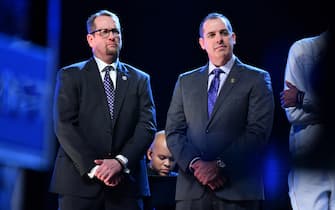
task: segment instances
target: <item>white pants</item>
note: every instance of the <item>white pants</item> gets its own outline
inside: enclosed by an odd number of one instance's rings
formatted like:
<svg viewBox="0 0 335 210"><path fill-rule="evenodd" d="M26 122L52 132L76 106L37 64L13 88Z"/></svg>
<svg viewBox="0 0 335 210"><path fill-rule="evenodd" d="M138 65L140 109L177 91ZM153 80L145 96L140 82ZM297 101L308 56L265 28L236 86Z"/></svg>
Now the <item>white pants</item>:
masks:
<svg viewBox="0 0 335 210"><path fill-rule="evenodd" d="M304 169L293 169L289 174L288 181L289 189L289 193L291 204L293 210L335 210L335 173L327 171L320 170Z"/></svg>

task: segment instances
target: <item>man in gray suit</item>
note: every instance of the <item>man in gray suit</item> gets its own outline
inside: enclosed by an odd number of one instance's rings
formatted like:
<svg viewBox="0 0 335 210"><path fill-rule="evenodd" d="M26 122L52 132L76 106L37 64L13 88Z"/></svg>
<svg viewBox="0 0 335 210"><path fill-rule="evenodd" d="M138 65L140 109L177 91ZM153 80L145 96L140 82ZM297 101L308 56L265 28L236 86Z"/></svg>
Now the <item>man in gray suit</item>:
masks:
<svg viewBox="0 0 335 210"><path fill-rule="evenodd" d="M56 135L60 144L50 188L51 192L59 193L59 206L61 210L91 209L98 210L138 210L143 209L142 196L149 196L149 189L146 168L146 163L144 158L145 152L150 145L156 131L155 108L150 85L150 76L144 72L119 60L119 55L122 45L120 21L116 15L106 10L102 10L89 17L87 21L87 41L93 52L93 57L85 61L65 67L59 71L55 94L54 119Z"/></svg>
<svg viewBox="0 0 335 210"><path fill-rule="evenodd" d="M211 13L201 22L199 30L200 37L199 42L201 48L207 52L209 62L204 66L180 75L176 84L168 112L166 126L167 144L179 167L176 190L176 210L217 210L221 209L228 210L253 210L260 209L264 195L261 165L261 157L272 128L274 109L274 102L270 76L268 72L241 62L233 53L233 48L236 42L236 36L229 21L223 14Z"/></svg>

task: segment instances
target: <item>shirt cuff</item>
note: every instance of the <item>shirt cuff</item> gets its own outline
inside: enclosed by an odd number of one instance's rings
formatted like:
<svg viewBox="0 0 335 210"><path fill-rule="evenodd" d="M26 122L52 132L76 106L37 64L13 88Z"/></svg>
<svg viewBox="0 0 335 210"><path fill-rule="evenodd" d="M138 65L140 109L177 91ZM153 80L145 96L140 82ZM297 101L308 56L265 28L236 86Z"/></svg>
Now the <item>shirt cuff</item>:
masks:
<svg viewBox="0 0 335 210"><path fill-rule="evenodd" d="M128 162L128 160L125 156L121 155L117 155L115 158L121 165L123 169L123 172L129 174L130 172L130 171L127 166Z"/></svg>
<svg viewBox="0 0 335 210"><path fill-rule="evenodd" d="M89 178L93 179L96 171L99 167L99 165L96 165L96 166L92 168L90 172L88 174Z"/></svg>
<svg viewBox="0 0 335 210"><path fill-rule="evenodd" d="M128 163L128 159L124 156L120 154L115 157L115 158L121 161L122 163L122 165L123 163L126 167Z"/></svg>
<svg viewBox="0 0 335 210"><path fill-rule="evenodd" d="M196 161L202 159L200 157L196 157L192 159L189 165L189 169L193 174L194 171L192 167L192 166Z"/></svg>

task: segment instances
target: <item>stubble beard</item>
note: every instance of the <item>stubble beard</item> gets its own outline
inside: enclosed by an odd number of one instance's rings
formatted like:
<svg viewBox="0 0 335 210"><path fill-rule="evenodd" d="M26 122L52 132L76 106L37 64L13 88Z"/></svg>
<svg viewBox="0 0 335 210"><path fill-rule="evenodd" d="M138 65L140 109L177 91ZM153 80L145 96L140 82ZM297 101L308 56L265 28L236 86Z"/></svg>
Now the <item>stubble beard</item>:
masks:
<svg viewBox="0 0 335 210"><path fill-rule="evenodd" d="M114 60L117 58L118 58L120 50L118 47L111 49L107 47L106 48L106 55L113 57L113 61Z"/></svg>

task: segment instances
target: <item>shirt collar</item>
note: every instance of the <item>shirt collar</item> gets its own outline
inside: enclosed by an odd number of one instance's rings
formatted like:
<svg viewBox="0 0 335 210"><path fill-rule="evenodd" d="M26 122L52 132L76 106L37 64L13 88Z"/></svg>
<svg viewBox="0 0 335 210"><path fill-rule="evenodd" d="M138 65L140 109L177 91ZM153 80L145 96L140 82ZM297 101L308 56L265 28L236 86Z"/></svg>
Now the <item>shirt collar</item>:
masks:
<svg viewBox="0 0 335 210"><path fill-rule="evenodd" d="M225 72L225 74L229 74L230 71L236 59L235 55L233 54L231 59L224 65L219 67L216 67L210 60L209 63L209 68L208 75L210 75L214 69L219 68Z"/></svg>
<svg viewBox="0 0 335 210"><path fill-rule="evenodd" d="M94 56L94 58L97 64L98 68L100 72L104 71L105 67L107 66L111 66L116 70L117 65L119 61L119 59L118 59L114 62L112 64L108 64L103 61L100 59Z"/></svg>

